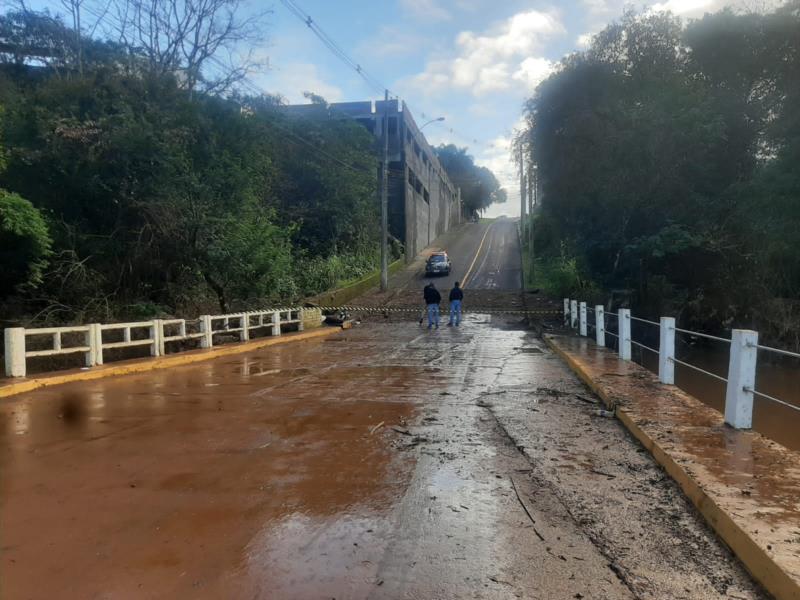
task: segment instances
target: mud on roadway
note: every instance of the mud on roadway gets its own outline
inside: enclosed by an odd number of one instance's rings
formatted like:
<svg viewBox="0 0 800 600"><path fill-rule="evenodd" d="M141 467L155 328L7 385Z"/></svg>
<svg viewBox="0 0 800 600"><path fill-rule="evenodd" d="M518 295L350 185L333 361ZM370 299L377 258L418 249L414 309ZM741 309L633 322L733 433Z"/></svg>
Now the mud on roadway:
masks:
<svg viewBox="0 0 800 600"><path fill-rule="evenodd" d="M165 598L386 599L763 598L761 592L654 461L613 419L595 416L596 400L540 341L535 330L520 318L470 313L461 327L430 331L399 314L375 318L326 339L272 347L181 368L49 388L0 402L1 598ZM396 292L392 305L415 305L418 289Z"/></svg>

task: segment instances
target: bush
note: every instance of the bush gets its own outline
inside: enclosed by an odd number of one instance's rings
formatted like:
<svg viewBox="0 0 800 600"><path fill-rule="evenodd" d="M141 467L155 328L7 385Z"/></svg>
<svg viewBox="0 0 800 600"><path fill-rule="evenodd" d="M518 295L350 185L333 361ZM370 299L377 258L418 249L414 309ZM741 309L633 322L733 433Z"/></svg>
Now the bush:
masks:
<svg viewBox="0 0 800 600"><path fill-rule="evenodd" d="M40 212L27 200L16 194L0 189L0 263L3 267L0 273L0 297L4 298L10 296L13 291L20 291L27 287L34 287L40 283L50 255L52 242L46 222Z"/></svg>
<svg viewBox="0 0 800 600"><path fill-rule="evenodd" d="M601 295L599 287L586 275L577 258L569 252L567 246L562 242L558 256L545 258L537 261L536 267L538 274L537 280L547 292L559 298L564 297L579 297L588 301L596 300Z"/></svg>

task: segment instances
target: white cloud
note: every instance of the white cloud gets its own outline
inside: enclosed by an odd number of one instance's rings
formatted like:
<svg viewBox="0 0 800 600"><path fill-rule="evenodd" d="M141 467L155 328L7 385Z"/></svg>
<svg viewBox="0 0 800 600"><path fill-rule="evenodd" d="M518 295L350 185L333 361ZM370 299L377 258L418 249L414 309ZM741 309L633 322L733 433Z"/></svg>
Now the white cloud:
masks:
<svg viewBox="0 0 800 600"><path fill-rule="evenodd" d="M538 84L550 75L554 67L554 63L548 59L537 57L528 57L520 64L518 69L513 73L513 79L524 82L532 91Z"/></svg>
<svg viewBox="0 0 800 600"><path fill-rule="evenodd" d="M651 8L654 12L669 11L677 15L684 15L698 12L699 11L707 10L714 4L714 0L668 0L665 2L654 4Z"/></svg>
<svg viewBox="0 0 800 600"><path fill-rule="evenodd" d="M329 102L341 101L344 97L342 90L338 87L323 80L319 74L316 66L309 63L290 63L279 66L255 79L267 92L281 95L290 103L307 103L308 101L303 94L308 91L322 96Z"/></svg>
<svg viewBox="0 0 800 600"><path fill-rule="evenodd" d="M411 84L424 93L433 94L454 88L469 89L475 96L510 89L515 80L529 83L541 78L549 66L547 59L535 57L535 53L540 50L545 40L565 32L564 26L554 14L534 10L516 14L483 34L467 31L460 32L456 39L457 56L451 59L436 59L428 62L424 71L412 79Z"/></svg>
<svg viewBox="0 0 800 600"><path fill-rule="evenodd" d="M418 20L429 21L445 21L450 20L452 16L449 11L445 8L436 0L401 0L400 3L404 10L405 10Z"/></svg>
<svg viewBox="0 0 800 600"><path fill-rule="evenodd" d="M591 44L593 38L595 34L589 33L585 33L580 35L576 38L576 45L579 49L584 50L588 48Z"/></svg>

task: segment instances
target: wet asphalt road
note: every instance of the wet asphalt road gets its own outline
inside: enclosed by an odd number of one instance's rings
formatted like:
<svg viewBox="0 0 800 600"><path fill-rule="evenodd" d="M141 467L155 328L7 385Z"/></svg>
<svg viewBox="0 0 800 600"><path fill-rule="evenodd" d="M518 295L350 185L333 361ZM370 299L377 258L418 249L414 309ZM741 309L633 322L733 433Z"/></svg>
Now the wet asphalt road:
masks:
<svg viewBox="0 0 800 600"><path fill-rule="evenodd" d="M567 368L518 320L471 313L461 327L427 331L412 320L373 321L323 340L283 345L185 367L45 389L0 401L0 598L151 598L382 599L761 598L760 593L662 472L616 421L594 417L594 400ZM476 271L476 283L498 280L491 254ZM508 247L503 231L475 225L498 249ZM414 269L405 274L413 285L395 292L397 301L417 296ZM478 249L481 238L471 235L448 248Z"/></svg>
<svg viewBox="0 0 800 600"><path fill-rule="evenodd" d="M442 236L430 247L426 249L408 269L394 275L390 281L390 286L395 289L402 288L422 288L428 281L433 281L437 288L443 291L449 290L457 280L467 290L487 290L508 291L521 289L521 262L519 242L517 231L517 220L501 218L490 222L467 223ZM434 250L446 250L452 262L452 269L450 275L426 277L424 267L427 256Z"/></svg>

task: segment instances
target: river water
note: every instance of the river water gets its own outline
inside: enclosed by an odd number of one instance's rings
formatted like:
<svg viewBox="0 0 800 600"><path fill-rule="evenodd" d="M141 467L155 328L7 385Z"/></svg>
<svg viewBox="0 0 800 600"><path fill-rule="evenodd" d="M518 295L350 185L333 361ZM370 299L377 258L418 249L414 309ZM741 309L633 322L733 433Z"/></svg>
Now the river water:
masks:
<svg viewBox="0 0 800 600"><path fill-rule="evenodd" d="M755 389L798 407L793 409L756 395L754 403L753 428L767 437L791 449L800 451L800 359L782 357L759 349ZM727 379L729 357L729 344L715 341L701 339L678 333L676 337L676 358ZM720 412L724 412L726 384L707 375L681 365L676 365L675 380L677 386ZM633 321L632 339L655 349L659 347L658 328L654 325ZM654 373L658 372L658 354L633 345L632 356L635 361Z"/></svg>

